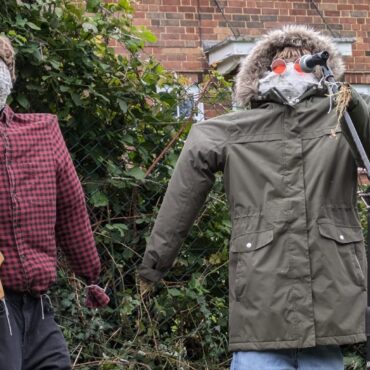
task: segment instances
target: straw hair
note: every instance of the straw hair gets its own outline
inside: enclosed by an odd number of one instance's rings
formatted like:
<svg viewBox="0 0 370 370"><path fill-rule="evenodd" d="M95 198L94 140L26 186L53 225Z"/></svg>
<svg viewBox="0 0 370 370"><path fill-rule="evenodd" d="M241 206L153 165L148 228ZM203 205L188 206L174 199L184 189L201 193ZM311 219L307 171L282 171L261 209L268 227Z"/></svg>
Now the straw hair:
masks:
<svg viewBox="0 0 370 370"><path fill-rule="evenodd" d="M296 59L301 57L306 54L310 54L310 51L307 49L298 48L290 47L285 47L285 48L278 52L276 54L274 58L275 59L282 58L280 59L289 60L296 60Z"/></svg>
<svg viewBox="0 0 370 370"><path fill-rule="evenodd" d="M7 66L10 72L13 83L15 80L15 54L14 50L10 41L7 37L3 36L0 36L0 57L4 62Z"/></svg>

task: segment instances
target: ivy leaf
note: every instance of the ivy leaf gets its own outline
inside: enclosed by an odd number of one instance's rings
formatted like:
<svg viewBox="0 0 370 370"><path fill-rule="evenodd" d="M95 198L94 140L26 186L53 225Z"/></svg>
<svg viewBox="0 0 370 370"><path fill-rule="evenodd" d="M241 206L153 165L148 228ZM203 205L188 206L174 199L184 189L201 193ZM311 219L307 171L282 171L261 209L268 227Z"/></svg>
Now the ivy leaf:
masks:
<svg viewBox="0 0 370 370"><path fill-rule="evenodd" d="M107 196L104 193L100 192L95 192L90 199L90 201L93 205L95 207L104 207L108 205L109 204L109 200Z"/></svg>
<svg viewBox="0 0 370 370"><path fill-rule="evenodd" d="M40 30L42 29L35 24L31 22L28 22L26 23L31 29L39 31Z"/></svg>
<svg viewBox="0 0 370 370"><path fill-rule="evenodd" d="M123 237L128 229L127 225L120 223L116 223L114 224L110 224L106 225L106 228L109 230L114 231L118 231L120 235L121 236Z"/></svg>
<svg viewBox="0 0 370 370"><path fill-rule="evenodd" d="M138 167L135 167L127 171L127 173L128 175L133 177L138 180L143 180L145 178L145 174L143 170L142 169Z"/></svg>
<svg viewBox="0 0 370 370"><path fill-rule="evenodd" d="M82 24L82 27L84 31L88 33L88 32L97 33L98 33L98 30L95 24L86 22Z"/></svg>
<svg viewBox="0 0 370 370"><path fill-rule="evenodd" d="M142 28L140 32L140 35L143 40L151 43L155 43L157 41L157 37L150 31L147 29Z"/></svg>
<svg viewBox="0 0 370 370"><path fill-rule="evenodd" d="M180 290L175 288L171 288L167 290L167 292L170 296L175 297L181 296L182 294Z"/></svg>
<svg viewBox="0 0 370 370"><path fill-rule="evenodd" d="M89 12L94 12L98 9L97 8L100 4L100 0L88 0L86 6L86 10Z"/></svg>
<svg viewBox="0 0 370 370"><path fill-rule="evenodd" d="M123 113L127 113L128 107L126 101L123 100L119 98L117 100L120 108Z"/></svg>
<svg viewBox="0 0 370 370"><path fill-rule="evenodd" d="M73 101L76 106L80 106L83 105L82 101L79 95L77 94L72 92L71 95L71 97Z"/></svg>
<svg viewBox="0 0 370 370"><path fill-rule="evenodd" d="M60 7L56 7L54 13L55 11L56 16L59 18L61 18L63 15L63 11Z"/></svg>
<svg viewBox="0 0 370 370"><path fill-rule="evenodd" d="M17 101L23 108L28 109L29 109L30 105L29 100L23 95L22 94L18 94L16 98Z"/></svg>
<svg viewBox="0 0 370 370"><path fill-rule="evenodd" d="M119 7L123 9L123 10L130 11L131 9L130 2L127 0L119 0L118 3Z"/></svg>

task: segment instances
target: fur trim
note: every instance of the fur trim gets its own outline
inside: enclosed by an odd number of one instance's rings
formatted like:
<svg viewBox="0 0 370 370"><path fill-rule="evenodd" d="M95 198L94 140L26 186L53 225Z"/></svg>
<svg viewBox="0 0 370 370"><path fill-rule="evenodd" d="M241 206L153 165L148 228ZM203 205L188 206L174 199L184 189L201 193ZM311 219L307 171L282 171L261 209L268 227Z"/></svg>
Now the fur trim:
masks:
<svg viewBox="0 0 370 370"><path fill-rule="evenodd" d="M343 60L333 41L328 37L311 28L301 25L288 25L280 29L271 31L260 39L249 55L244 60L236 77L235 94L235 99L238 105L245 106L254 98L258 96L258 84L263 75L268 69L275 55L285 47L290 46L302 48L309 50L313 54L326 50L330 54L328 65L332 70L335 79L338 80L343 76L345 70ZM320 79L322 75L321 70L318 66L315 73Z"/></svg>

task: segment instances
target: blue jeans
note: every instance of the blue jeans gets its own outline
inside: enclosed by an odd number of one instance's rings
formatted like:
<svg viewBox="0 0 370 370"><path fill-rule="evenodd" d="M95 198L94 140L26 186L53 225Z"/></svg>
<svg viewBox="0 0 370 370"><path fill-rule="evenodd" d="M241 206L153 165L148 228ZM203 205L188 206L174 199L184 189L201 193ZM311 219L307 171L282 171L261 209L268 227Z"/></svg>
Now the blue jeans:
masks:
<svg viewBox="0 0 370 370"><path fill-rule="evenodd" d="M230 370L344 370L343 358L340 347L334 345L332 346L322 346L300 349L290 349L259 351L250 351L234 352Z"/></svg>

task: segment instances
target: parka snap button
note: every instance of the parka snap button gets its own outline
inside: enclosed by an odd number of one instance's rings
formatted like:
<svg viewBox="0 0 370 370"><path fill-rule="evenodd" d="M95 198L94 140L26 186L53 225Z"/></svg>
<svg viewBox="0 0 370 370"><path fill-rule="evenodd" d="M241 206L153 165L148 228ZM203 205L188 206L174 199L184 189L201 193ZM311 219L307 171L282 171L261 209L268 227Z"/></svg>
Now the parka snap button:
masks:
<svg viewBox="0 0 370 370"><path fill-rule="evenodd" d="M246 246L247 248L251 248L252 246L252 244L251 243L247 243Z"/></svg>
<svg viewBox="0 0 370 370"><path fill-rule="evenodd" d="M344 240L344 236L342 234L338 237L342 240Z"/></svg>

